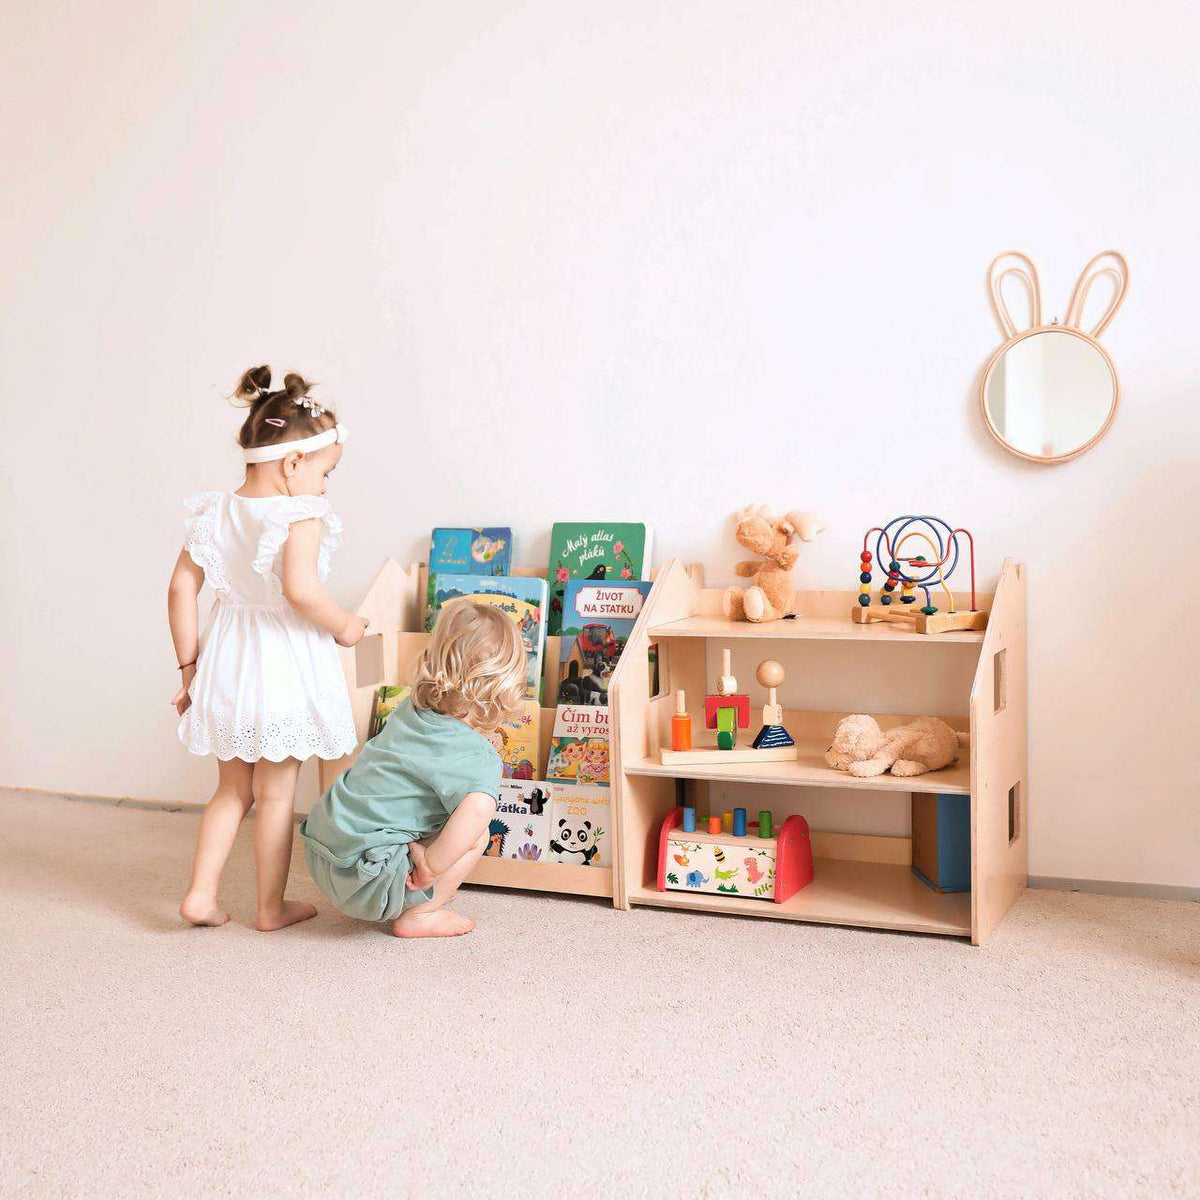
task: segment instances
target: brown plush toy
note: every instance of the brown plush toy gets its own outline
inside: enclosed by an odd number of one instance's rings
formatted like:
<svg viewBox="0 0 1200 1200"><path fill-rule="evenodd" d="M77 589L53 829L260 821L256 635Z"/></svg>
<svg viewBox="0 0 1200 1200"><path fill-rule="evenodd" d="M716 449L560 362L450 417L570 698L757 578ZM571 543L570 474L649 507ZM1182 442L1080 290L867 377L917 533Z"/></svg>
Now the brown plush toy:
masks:
<svg viewBox="0 0 1200 1200"><path fill-rule="evenodd" d="M766 507L750 505L737 515L736 537L739 543L766 561L743 561L736 564L735 573L740 577L749 577L752 583L745 589L734 585L727 589L723 598L723 610L730 619L757 622L779 619L791 613L794 595L790 574L800 554L796 541L812 542L825 528L825 523L811 513L793 511L776 518Z"/></svg>
<svg viewBox="0 0 1200 1200"><path fill-rule="evenodd" d="M920 717L907 724L883 731L872 715L856 714L841 719L825 758L830 767L864 778L880 775L888 771L895 776L914 776L945 767L957 761L959 748L969 744L969 733L955 731L945 722L933 717Z"/></svg>

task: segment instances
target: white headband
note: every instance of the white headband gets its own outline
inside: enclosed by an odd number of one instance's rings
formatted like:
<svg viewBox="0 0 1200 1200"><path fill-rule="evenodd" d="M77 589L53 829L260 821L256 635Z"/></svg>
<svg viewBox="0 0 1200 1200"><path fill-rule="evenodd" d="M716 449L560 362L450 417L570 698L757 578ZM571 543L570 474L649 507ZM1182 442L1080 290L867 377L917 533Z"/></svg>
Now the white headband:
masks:
<svg viewBox="0 0 1200 1200"><path fill-rule="evenodd" d="M274 443L266 446L244 449L243 454L244 460L247 464L273 461L282 459L292 452L310 453L335 443L342 444L346 441L348 430L339 423L332 428L318 434L306 438Z"/></svg>

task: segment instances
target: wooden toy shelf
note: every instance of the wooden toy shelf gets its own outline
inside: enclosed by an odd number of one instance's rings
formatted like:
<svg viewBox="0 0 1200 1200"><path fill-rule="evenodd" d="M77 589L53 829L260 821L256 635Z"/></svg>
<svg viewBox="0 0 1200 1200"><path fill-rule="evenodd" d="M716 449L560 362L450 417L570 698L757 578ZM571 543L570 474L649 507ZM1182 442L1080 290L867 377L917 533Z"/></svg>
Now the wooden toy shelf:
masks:
<svg viewBox="0 0 1200 1200"><path fill-rule="evenodd" d="M959 936L981 945L1027 884L1027 802L1024 584L1021 566L1005 561L994 595L980 595L979 605L991 611L987 629L927 635L896 624L859 625L848 618L857 597L852 591L810 591L797 594L798 619L756 624L730 621L721 614L722 589L705 589L674 559L662 568L610 684L615 831L614 900L624 910L636 904ZM800 749L796 761L663 766L658 751L667 746L676 690L683 689L694 706L711 688L709 651L753 641L769 656L771 643L805 640L949 646L974 660L967 712L945 717L956 729L970 729L970 743L954 766L912 778L858 778L828 768L822 757L842 712L787 711L784 722ZM663 817L676 805L679 780L704 802L709 785L723 783L854 789L880 793L880 803L896 803L897 793L925 792L970 796L971 892L941 894L911 872L911 839L813 831L815 880L782 904L746 897L657 890L656 881L657 834ZM657 646L658 689L645 667L651 646ZM862 671L862 653L847 654L845 672ZM884 728L910 718L878 715ZM795 800L786 810L803 812L803 804ZM946 660L930 654L930 669ZM867 695L860 711L872 711Z"/></svg>

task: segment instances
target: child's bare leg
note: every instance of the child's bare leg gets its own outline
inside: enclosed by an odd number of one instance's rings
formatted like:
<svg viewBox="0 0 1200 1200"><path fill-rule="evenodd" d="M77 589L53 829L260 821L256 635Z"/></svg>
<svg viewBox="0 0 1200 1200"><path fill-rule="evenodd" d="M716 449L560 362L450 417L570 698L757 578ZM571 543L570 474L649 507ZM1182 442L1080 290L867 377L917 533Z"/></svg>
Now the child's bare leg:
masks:
<svg viewBox="0 0 1200 1200"><path fill-rule="evenodd" d="M285 900L284 896L290 865L294 828L294 798L300 763L293 757L278 763L262 759L254 765L253 791L256 808L254 843L257 877L258 903L257 928L261 931L273 931L316 916L316 909L309 904Z"/></svg>
<svg viewBox="0 0 1200 1200"><path fill-rule="evenodd" d="M180 915L193 925L219 926L228 921L228 913L220 908L217 897L221 874L236 838L241 823L253 802L252 781L253 765L234 758L227 762L218 762L219 776L218 785L202 817L197 837L190 884L180 907Z"/></svg>
<svg viewBox="0 0 1200 1200"><path fill-rule="evenodd" d="M393 935L406 938L459 935L469 933L475 922L445 907L486 849L488 824L495 813L495 799L482 793L471 793L461 802L436 838L427 844L413 843L410 848L413 866L409 881L411 887L422 888L434 884L434 896L430 901L406 910L393 924Z"/></svg>

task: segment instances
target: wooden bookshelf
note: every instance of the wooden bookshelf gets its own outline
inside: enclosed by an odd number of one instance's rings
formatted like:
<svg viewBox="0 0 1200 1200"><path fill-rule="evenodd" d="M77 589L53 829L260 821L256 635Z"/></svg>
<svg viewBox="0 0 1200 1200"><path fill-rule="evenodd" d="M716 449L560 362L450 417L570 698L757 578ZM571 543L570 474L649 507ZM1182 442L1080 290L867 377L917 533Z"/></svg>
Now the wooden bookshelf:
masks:
<svg viewBox="0 0 1200 1200"><path fill-rule="evenodd" d="M383 563L355 612L371 621L368 632L358 646L340 651L360 745L366 739L374 697L379 686L409 683L417 659L430 636L423 631L424 604L427 593L427 566L418 563L406 568L390 557ZM466 881L475 884L588 896L613 897L614 868L578 866L574 864L484 857ZM543 706L541 710L539 763L544 772L554 723L562 638L547 636L543 662ZM318 760L318 780L322 793L354 762L358 752L333 761ZM512 574L528 577L542 576L542 569L514 568ZM700 568L680 568L686 576L689 569L699 584ZM615 856L616 835L612 839Z"/></svg>
<svg viewBox="0 0 1200 1200"><path fill-rule="evenodd" d="M1021 566L1005 561L995 594L979 597L991 614L986 630L924 635L897 625L858 625L850 619L856 591L810 591L797 594L798 619L756 624L730 621L721 614L722 589L705 589L674 560L664 566L610 684L615 832L614 899L623 910L638 905L952 935L981 945L1025 886L1027 874L1027 802L1024 584ZM784 721L799 745L796 761L663 766L658 751L667 745L675 690L686 691L698 730L698 704L711 688L709 650L750 639L761 645L763 657L771 657L771 643L803 640L955 647L953 653L971 656L971 686L960 715L944 717L957 729L970 731L970 744L954 766L907 780L888 775L862 780L828 768L822 756L842 712L787 711ZM942 895L911 873L911 839L814 832L815 880L784 904L742 897L657 890L657 832L662 819L676 804L680 779L703 802L712 783L772 784L788 790L791 811L803 811L803 788L816 787L879 792L881 803L913 790L970 796L972 892ZM654 695L646 662L651 646L658 646L659 685ZM846 661L845 672L863 670L860 652ZM909 719L901 713L879 717L884 726ZM944 659L929 655L930 671ZM860 711L872 711L867 695Z"/></svg>

